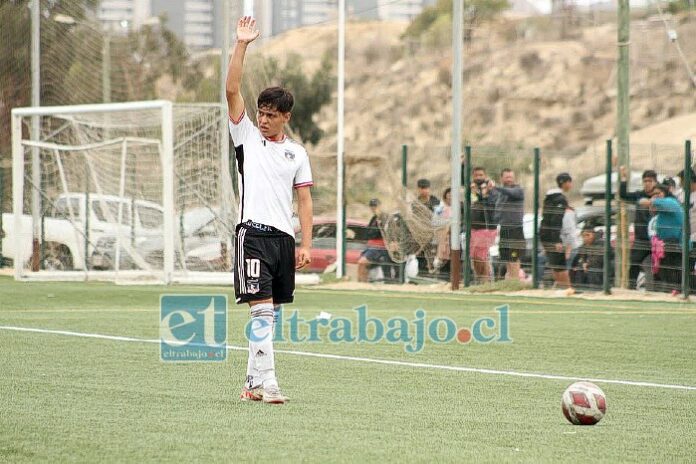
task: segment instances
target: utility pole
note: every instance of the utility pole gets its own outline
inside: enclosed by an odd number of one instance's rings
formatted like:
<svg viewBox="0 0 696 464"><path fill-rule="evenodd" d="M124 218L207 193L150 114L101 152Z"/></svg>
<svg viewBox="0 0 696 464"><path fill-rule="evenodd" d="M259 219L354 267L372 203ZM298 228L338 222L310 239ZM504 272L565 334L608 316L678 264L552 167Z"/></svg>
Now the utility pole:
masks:
<svg viewBox="0 0 696 464"><path fill-rule="evenodd" d="M460 236L461 226L460 208L461 198L460 193L461 181L462 113L462 87L463 65L462 61L463 47L463 0L455 0L453 6L453 53L452 86L453 95L452 112L451 170L451 228L450 232L451 244L451 280L452 290L458 290L461 271L461 255Z"/></svg>
<svg viewBox="0 0 696 464"><path fill-rule="evenodd" d="M32 255L31 268L34 273L40 270L40 245L41 223L40 219L41 213L41 201L39 189L41 185L40 153L38 147L32 147L32 167L31 171L32 193ZM33 0L31 10L31 66L32 82L31 103L32 107L40 106L40 12L40 0ZM32 116L31 140L40 141L40 116ZM19 234L20 230L15 232Z"/></svg>
<svg viewBox="0 0 696 464"><path fill-rule="evenodd" d="M230 135L228 125L229 118L226 91L226 80L231 40L230 35L231 16L229 0L222 0L222 38L219 75L220 80L219 99L221 115L220 135L221 177L221 219L225 226L231 223L230 218L231 214L230 207L233 197L232 183L231 179L233 174L230 165ZM232 245L232 237L229 233L221 243L221 256L226 266L231 264L229 251Z"/></svg>
<svg viewBox="0 0 696 464"><path fill-rule="evenodd" d="M345 0L338 0L338 60L337 73L338 75L337 102L337 176L336 180L337 188L336 257L336 278L343 278L345 271L344 222L344 110L345 68Z"/></svg>
<svg viewBox="0 0 696 464"><path fill-rule="evenodd" d="M630 63L629 59L630 31L630 13L629 0L618 0L618 44L617 97L617 120L616 125L618 160L619 166L625 166L628 176L628 185L630 186L631 175L630 160L630 138L629 89L630 85L629 76L629 69ZM628 219L627 208L625 202L619 200L620 216L617 245L617 274L620 286L624 288L628 285L629 252Z"/></svg>

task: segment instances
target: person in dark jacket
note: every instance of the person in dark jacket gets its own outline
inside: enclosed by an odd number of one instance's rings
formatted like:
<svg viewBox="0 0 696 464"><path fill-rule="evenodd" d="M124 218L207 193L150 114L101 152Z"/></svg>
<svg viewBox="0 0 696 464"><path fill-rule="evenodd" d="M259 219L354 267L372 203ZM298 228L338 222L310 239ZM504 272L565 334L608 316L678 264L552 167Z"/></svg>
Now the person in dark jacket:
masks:
<svg viewBox="0 0 696 464"><path fill-rule="evenodd" d="M582 235L583 244L580 247L572 263L570 272L571 282L574 287L582 287L594 289L600 289L603 285L604 253L604 242L601 231L595 231L593 224L588 224L583 228ZM611 275L611 254L610 256L610 279Z"/></svg>
<svg viewBox="0 0 696 464"><path fill-rule="evenodd" d="M649 199L656 193L655 188L658 182L656 172L652 170L647 170L643 172L642 177L643 190L632 192L627 192L628 178L626 168L623 166L620 167L620 182L619 195L622 200L636 203L636 208L634 224L634 240L631 248L630 257L629 282L630 288L635 289L638 275L641 269L641 265L645 258L650 256L651 250L650 238L648 234L648 225L651 219L652 215L649 208L649 203L640 200Z"/></svg>
<svg viewBox="0 0 696 464"><path fill-rule="evenodd" d="M506 279L518 279L520 272L520 261L524 256L526 249L526 243L523 230L524 200L524 190L515 181L515 174L511 169L507 168L501 171L501 186L495 186L495 191L499 193L496 204L496 216L500 225L499 238L499 259L506 264Z"/></svg>
<svg viewBox="0 0 696 464"><path fill-rule="evenodd" d="M472 180L471 189L472 193L471 216L471 230L470 253L476 279L480 283L489 281L492 276L490 262L489 249L494 244L497 233L497 223L495 217L495 209L498 192L494 189L495 184L488 178L484 167L473 167L472 172Z"/></svg>
<svg viewBox="0 0 696 464"><path fill-rule="evenodd" d="M552 270L555 283L562 288L572 289L566 261L570 251L564 247L561 232L563 225L563 219L570 206L565 194L572 189L572 177L567 173L561 173L556 178L557 188L549 190L544 198L541 225L539 235L547 260L547 264Z"/></svg>
<svg viewBox="0 0 696 464"><path fill-rule="evenodd" d="M381 211L381 203L378 199L374 198L369 201L369 206L372 211L373 215L368 224L367 229L367 247L362 253L358 261L358 282L367 282L369 273L370 266L377 265L381 265L384 273L385 278L389 278L391 273L391 268L394 263L391 259L387 250L383 236L383 230L385 229L388 219L387 214Z"/></svg>
<svg viewBox="0 0 696 464"><path fill-rule="evenodd" d="M428 208L431 212L440 204L440 200L435 196L431 194L431 184L428 179L422 178L417 181L417 200Z"/></svg>

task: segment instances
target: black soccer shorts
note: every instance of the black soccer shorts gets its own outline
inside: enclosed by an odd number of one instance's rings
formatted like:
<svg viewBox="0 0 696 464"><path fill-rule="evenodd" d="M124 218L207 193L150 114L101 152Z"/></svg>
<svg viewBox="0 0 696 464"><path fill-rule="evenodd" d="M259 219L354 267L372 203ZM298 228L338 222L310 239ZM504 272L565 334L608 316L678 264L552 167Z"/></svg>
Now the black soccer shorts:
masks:
<svg viewBox="0 0 696 464"><path fill-rule="evenodd" d="M253 301L272 298L275 304L291 303L294 299L295 277L295 241L293 237L275 228L261 224L248 221L238 225L236 229L235 244L235 255L233 271L236 303L241 304Z"/></svg>

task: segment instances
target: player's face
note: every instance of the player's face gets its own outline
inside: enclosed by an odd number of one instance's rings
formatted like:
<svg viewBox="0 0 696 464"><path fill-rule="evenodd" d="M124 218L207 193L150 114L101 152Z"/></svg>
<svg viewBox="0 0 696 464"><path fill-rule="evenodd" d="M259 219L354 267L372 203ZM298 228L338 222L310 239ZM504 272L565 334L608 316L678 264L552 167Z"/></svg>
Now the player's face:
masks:
<svg viewBox="0 0 696 464"><path fill-rule="evenodd" d="M271 139L279 138L283 133L284 125L290 120L290 112L284 113L272 108L266 107L258 108L257 115L257 122L259 129L264 137Z"/></svg>

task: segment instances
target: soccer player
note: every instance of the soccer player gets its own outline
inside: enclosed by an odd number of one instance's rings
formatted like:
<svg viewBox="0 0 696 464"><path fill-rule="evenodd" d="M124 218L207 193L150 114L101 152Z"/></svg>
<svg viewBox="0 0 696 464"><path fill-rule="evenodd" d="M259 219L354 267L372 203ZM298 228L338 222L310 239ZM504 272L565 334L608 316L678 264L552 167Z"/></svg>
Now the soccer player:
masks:
<svg viewBox="0 0 696 464"><path fill-rule="evenodd" d="M255 20L250 17L242 17L237 24L237 39L229 66L226 87L229 115L229 128L235 147L240 189L240 211L235 240L234 279L236 302L250 306L251 326L246 380L241 395L241 399L277 404L285 403L287 399L281 392L276 378L273 345L274 317L282 304L293 302L295 271L311 263L312 223L312 200L310 190L313 183L308 155L302 145L289 139L284 132L284 126L290 120L294 99L290 92L280 87L267 88L259 94L257 103L256 128L246 112L240 89L246 48L260 35ZM297 193L302 242L296 261L293 221L293 187Z"/></svg>

